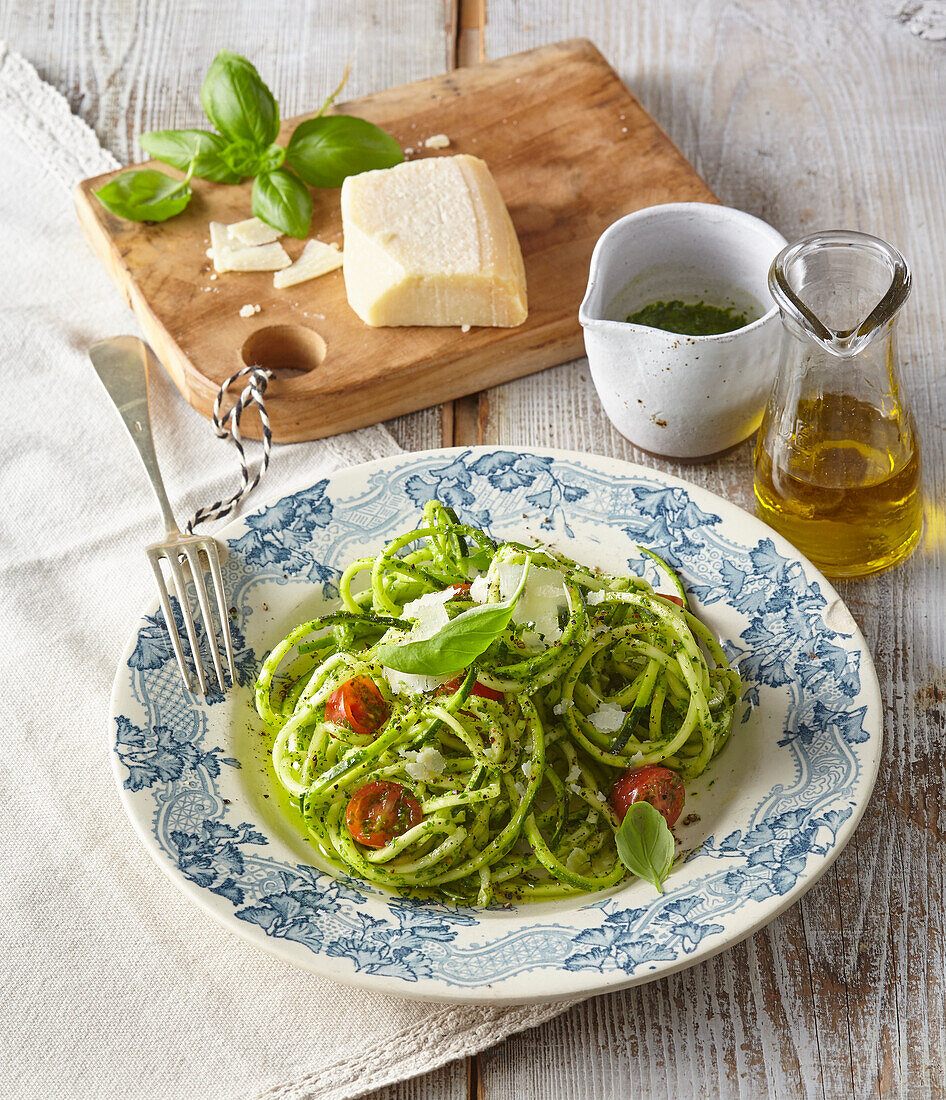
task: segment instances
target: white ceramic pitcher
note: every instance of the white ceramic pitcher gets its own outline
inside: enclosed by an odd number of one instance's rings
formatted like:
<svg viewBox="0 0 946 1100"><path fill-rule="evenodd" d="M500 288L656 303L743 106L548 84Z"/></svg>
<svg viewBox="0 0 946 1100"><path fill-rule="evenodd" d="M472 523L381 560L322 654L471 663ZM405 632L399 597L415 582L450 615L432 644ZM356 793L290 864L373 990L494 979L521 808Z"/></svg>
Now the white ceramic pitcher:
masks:
<svg viewBox="0 0 946 1100"><path fill-rule="evenodd" d="M786 243L783 236L760 219L741 211L713 204L679 203L649 207L619 219L599 238L592 257L588 286L579 312L592 377L605 410L619 432L638 446L656 454L690 459L715 454L744 440L758 428L777 367L781 324L767 284L768 266ZM740 329L718 335L688 336L627 322L626 315L656 300L680 300L719 304L728 299L741 311L750 309L756 318Z"/></svg>

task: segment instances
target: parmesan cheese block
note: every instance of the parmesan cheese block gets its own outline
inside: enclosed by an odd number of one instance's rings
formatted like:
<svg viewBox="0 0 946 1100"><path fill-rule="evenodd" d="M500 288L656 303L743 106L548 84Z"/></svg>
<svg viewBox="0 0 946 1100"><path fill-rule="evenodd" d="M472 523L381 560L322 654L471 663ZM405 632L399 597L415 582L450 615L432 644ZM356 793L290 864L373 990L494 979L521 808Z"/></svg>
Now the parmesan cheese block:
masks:
<svg viewBox="0 0 946 1100"><path fill-rule="evenodd" d="M345 179L341 193L344 240L344 274L349 304L362 320L370 326L519 326L527 317L525 272L519 243L508 212L489 169L481 159L466 155L405 162L393 168L362 173Z"/></svg>

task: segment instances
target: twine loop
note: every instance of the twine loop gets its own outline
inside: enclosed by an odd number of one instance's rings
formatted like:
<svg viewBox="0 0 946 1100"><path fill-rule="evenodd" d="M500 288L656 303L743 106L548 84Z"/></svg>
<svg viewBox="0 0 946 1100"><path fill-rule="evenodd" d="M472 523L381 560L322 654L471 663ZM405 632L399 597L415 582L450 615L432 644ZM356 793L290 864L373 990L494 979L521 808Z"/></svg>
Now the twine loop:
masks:
<svg viewBox="0 0 946 1100"><path fill-rule="evenodd" d="M241 482L239 490L228 498L199 509L186 526L187 534L193 534L194 527L202 523L227 516L258 486L269 465L272 440L272 434L264 396L272 372L258 367L246 366L222 382L215 399L212 418L214 429L218 437L232 440L238 452L241 469ZM251 404L258 409L263 431L261 461L255 474L251 480L240 424L243 413ZM228 389L241 378L247 378L246 383L232 407L224 415L223 405Z"/></svg>

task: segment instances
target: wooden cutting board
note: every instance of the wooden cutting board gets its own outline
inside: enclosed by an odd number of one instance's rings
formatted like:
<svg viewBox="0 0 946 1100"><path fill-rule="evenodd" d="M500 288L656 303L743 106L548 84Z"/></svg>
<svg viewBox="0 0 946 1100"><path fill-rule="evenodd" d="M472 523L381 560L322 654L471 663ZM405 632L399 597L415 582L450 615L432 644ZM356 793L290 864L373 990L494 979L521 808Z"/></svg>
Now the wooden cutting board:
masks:
<svg viewBox="0 0 946 1100"><path fill-rule="evenodd" d="M651 205L675 201L716 201L709 189L589 41L578 38L339 104L336 111L365 117L384 128L416 157L470 153L486 160L505 199L521 242L528 282L529 317L515 329L368 328L348 306L342 270L282 291L273 290L271 273L227 273L211 279L208 222L234 222L250 215L250 182L231 187L194 179L192 200L184 214L157 226L131 223L109 214L91 194L117 172L81 182L75 194L80 223L94 250L134 312L149 342L188 402L208 418L220 383L248 362L277 370L265 396L276 441L314 440L478 391L582 355L583 345L577 316L594 244L606 227L624 214ZM342 244L339 192L315 189L312 235ZM447 133L451 147L438 153L424 148L425 137ZM285 121L280 140L285 141L307 114ZM304 242L283 238L293 260ZM245 320L238 313L248 303L261 310ZM245 433L259 435L255 414Z"/></svg>

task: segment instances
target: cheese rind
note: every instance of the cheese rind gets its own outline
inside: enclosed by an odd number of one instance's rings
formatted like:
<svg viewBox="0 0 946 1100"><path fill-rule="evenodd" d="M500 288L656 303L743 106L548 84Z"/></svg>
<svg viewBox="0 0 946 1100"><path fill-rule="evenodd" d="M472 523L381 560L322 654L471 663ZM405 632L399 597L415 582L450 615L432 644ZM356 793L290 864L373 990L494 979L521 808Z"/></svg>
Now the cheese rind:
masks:
<svg viewBox="0 0 946 1100"><path fill-rule="evenodd" d="M349 304L364 322L372 326L519 326L527 317L527 300L525 272L518 238L498 188L485 162L472 156L462 155L401 163L397 167L349 176L342 185L341 202L344 233L344 273Z"/></svg>

